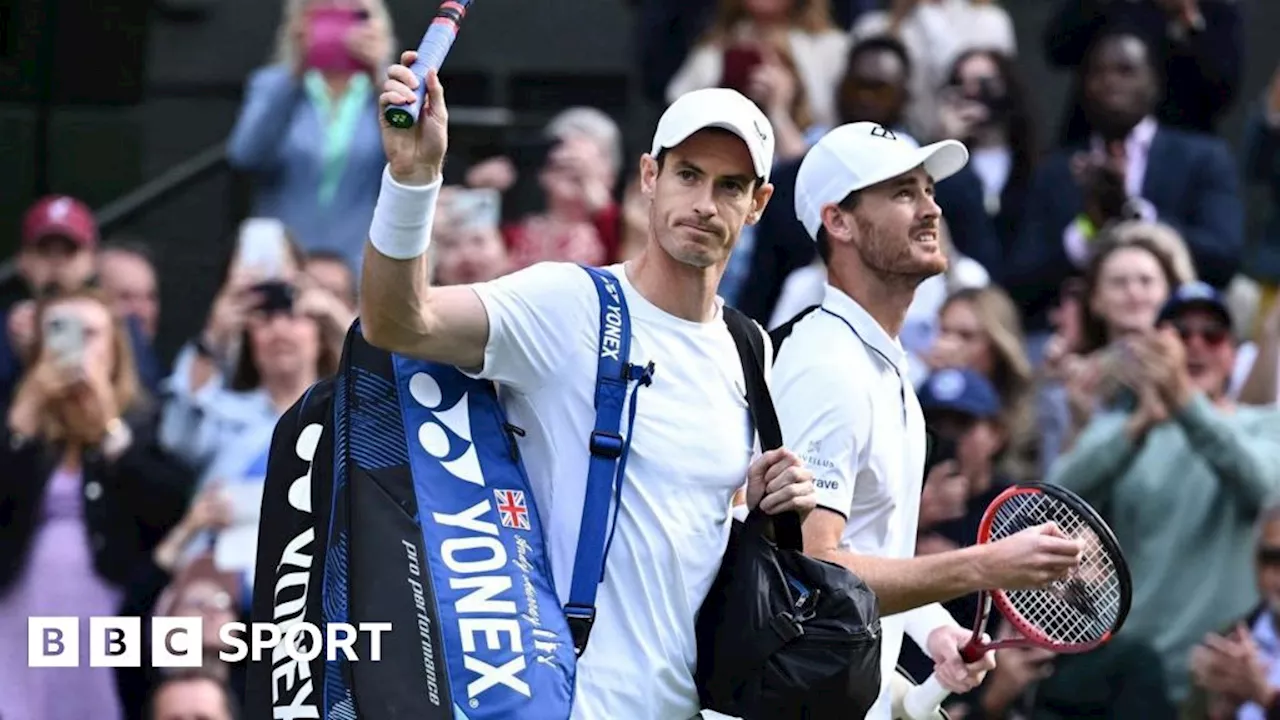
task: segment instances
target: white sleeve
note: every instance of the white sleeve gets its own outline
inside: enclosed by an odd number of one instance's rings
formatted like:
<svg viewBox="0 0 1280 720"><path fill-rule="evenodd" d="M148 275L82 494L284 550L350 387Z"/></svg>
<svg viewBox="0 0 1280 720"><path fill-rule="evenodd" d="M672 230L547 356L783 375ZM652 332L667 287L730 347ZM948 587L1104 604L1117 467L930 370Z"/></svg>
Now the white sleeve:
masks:
<svg viewBox="0 0 1280 720"><path fill-rule="evenodd" d="M483 367L477 372L467 372L470 376L496 382L522 393L529 393L539 388L560 369L571 340L581 331L596 337L599 325L598 304L592 279L581 267L568 263L540 263L533 266L473 287L485 307L489 324L489 334L484 355Z"/></svg>
<svg viewBox="0 0 1280 720"><path fill-rule="evenodd" d="M818 505L848 517L852 504L861 448L870 434L870 404L865 394L848 377L847 371L812 363L807 359L790 354L787 361L774 369L773 392L785 446L793 450L813 473Z"/></svg>
<svg viewBox="0 0 1280 720"><path fill-rule="evenodd" d="M931 603L906 612L903 616L905 631L921 649L926 648L927 639L932 632L939 627L948 626L954 626L959 627L959 623L951 616L949 612L938 603Z"/></svg>

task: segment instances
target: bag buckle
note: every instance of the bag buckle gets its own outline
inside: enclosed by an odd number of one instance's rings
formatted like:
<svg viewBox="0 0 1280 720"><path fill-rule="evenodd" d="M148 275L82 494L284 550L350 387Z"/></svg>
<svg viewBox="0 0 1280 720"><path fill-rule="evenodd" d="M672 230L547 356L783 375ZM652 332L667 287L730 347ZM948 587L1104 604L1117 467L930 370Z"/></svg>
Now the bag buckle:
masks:
<svg viewBox="0 0 1280 720"><path fill-rule="evenodd" d="M606 431L597 430L592 432L589 443L589 448L592 455L612 460L616 460L621 456L625 442L620 434Z"/></svg>
<svg viewBox="0 0 1280 720"><path fill-rule="evenodd" d="M782 640L785 645L804 634L804 629L800 622L790 613L786 612L782 612L772 618L770 622L770 627Z"/></svg>
<svg viewBox="0 0 1280 720"><path fill-rule="evenodd" d="M585 650L592 629L596 614L596 608L588 606L566 605L564 611L571 634L575 651L575 655L580 657Z"/></svg>

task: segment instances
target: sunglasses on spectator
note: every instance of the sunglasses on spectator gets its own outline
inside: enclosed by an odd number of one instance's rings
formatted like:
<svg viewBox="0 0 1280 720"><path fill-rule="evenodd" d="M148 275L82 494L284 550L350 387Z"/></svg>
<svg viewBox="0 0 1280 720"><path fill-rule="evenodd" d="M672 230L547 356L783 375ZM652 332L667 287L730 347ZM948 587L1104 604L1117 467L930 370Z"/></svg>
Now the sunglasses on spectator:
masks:
<svg viewBox="0 0 1280 720"><path fill-rule="evenodd" d="M1257 560L1258 564L1266 566L1280 566L1280 547L1264 547L1259 548L1257 552Z"/></svg>
<svg viewBox="0 0 1280 720"><path fill-rule="evenodd" d="M1185 321L1177 320L1172 323L1174 328L1184 343L1189 342L1192 337L1200 337L1207 345L1214 346L1220 345L1228 339L1229 333L1228 329L1219 323L1193 323Z"/></svg>

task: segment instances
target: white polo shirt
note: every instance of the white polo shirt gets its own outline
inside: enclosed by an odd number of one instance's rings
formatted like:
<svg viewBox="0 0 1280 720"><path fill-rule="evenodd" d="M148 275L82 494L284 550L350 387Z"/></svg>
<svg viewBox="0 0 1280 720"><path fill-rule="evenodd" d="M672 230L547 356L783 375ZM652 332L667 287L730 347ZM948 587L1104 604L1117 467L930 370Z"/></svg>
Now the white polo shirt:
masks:
<svg viewBox="0 0 1280 720"><path fill-rule="evenodd" d="M819 505L848 519L840 547L861 555L898 558L914 557L926 451L924 417L908 376L908 355L898 340L889 336L873 317L845 293L827 283L821 307L799 321L779 350L773 369L772 389L786 447L794 448L814 474ZM896 668L904 630L923 648L930 631L943 624L955 624L948 613L937 603L882 619L882 681L880 697L867 718L885 720L890 717L889 682Z"/></svg>
<svg viewBox="0 0 1280 720"><path fill-rule="evenodd" d="M616 527L597 598L597 613L588 648L579 660L572 720L684 720L697 714L695 619L720 566L729 539L732 495L743 485L756 441L744 395L744 377L735 345L719 311L713 322L692 322L668 314L645 299L630 283L623 265L609 266L629 306L632 334L631 363L656 365L652 386L640 389ZM600 312L596 288L585 270L570 263L542 263L475 287L487 311L490 328L481 377L500 383L500 398L511 422L526 432L518 441L546 538L551 567L561 602L567 602L577 549L589 461L588 439L593 427Z"/></svg>

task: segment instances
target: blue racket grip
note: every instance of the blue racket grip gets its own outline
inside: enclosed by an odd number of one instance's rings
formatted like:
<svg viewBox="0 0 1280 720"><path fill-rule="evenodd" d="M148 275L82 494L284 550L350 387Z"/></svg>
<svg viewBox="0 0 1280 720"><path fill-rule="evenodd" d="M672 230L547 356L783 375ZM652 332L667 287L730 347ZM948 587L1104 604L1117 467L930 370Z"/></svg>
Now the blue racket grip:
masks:
<svg viewBox="0 0 1280 720"><path fill-rule="evenodd" d="M461 23L472 0L446 0L441 6L419 45L415 62L411 65L410 70L419 81L414 100L408 103L391 105L386 108L384 115L388 123L393 127L404 129L413 127L418 120L426 92L426 74L430 71L440 69L457 36Z"/></svg>

